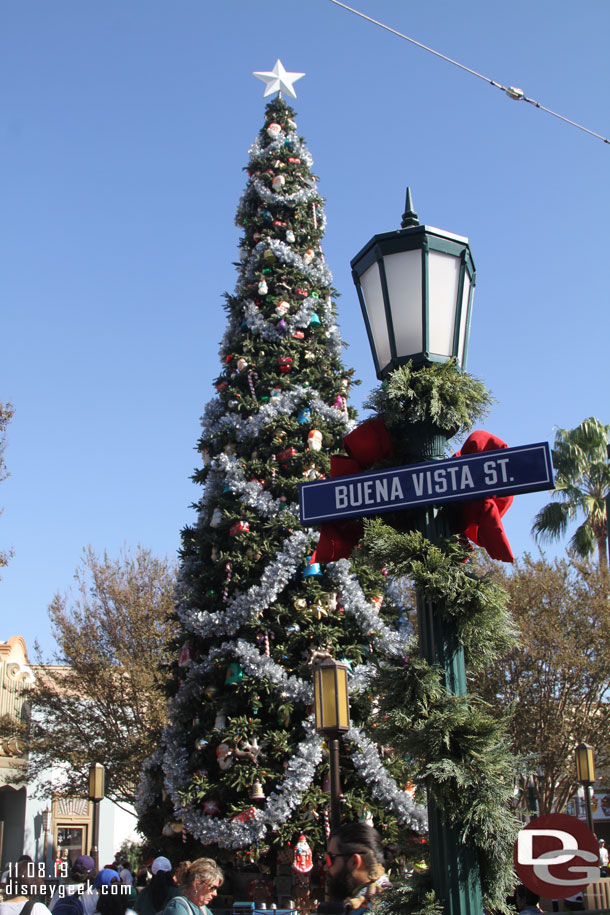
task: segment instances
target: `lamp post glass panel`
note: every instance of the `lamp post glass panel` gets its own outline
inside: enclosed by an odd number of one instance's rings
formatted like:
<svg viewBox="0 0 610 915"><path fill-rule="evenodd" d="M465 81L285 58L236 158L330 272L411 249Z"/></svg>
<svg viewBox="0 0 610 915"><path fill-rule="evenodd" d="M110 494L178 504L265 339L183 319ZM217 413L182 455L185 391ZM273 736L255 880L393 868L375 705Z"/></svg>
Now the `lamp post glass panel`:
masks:
<svg viewBox="0 0 610 915"><path fill-rule="evenodd" d="M575 752L577 773L578 780L583 786L588 825L592 832L594 832L591 804L590 789L592 784L595 780L594 754L593 747L585 743L580 743L577 747Z"/></svg>
<svg viewBox="0 0 610 915"><path fill-rule="evenodd" d="M363 314L378 378L382 379L409 360L418 368L455 359L458 370L465 371L475 279L475 266L466 238L420 224L408 188L401 229L374 236L351 261L352 273ZM464 844L457 829L446 827L434 802L430 799L428 804L432 878L435 891L449 915L481 915L482 899L478 866L473 850ZM443 622L441 611L433 602L418 595L420 650L426 661L444 668L447 693L460 694L467 692L464 653L455 628ZM443 459L447 436L430 421L418 423L419 429L405 423L405 440L412 442L412 459L416 461ZM444 513L431 506L413 512L414 524L432 544L451 534L449 523Z"/></svg>
<svg viewBox="0 0 610 915"><path fill-rule="evenodd" d="M105 794L105 771L104 766L98 763L93 763L89 769L89 800L93 802L92 844L91 851L91 856L95 862L96 869L99 869L99 805Z"/></svg>
<svg viewBox="0 0 610 915"><path fill-rule="evenodd" d="M349 701L347 679L348 669L346 665L329 658L323 660L314 667L314 702L316 730L326 736L329 740L330 780L330 823L332 831L340 825L340 797L341 793L339 769L339 735L348 731L350 726L349 713Z"/></svg>

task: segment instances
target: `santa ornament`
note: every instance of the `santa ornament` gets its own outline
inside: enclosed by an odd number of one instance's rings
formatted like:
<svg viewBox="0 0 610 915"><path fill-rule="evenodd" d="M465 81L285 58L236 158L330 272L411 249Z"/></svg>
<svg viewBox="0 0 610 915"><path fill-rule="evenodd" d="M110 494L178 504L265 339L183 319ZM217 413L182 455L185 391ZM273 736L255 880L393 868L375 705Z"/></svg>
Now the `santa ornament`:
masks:
<svg viewBox="0 0 610 915"><path fill-rule="evenodd" d="M292 869L300 874L307 874L313 869L313 855L310 847L304 834L301 834L294 850Z"/></svg>

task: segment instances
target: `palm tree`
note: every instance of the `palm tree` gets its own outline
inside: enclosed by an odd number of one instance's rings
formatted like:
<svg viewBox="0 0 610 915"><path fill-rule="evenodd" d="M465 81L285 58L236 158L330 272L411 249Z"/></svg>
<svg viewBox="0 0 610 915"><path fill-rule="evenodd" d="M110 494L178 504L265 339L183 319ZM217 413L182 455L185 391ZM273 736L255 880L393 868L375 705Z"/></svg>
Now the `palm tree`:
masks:
<svg viewBox="0 0 610 915"><path fill-rule="evenodd" d="M537 540L547 540L558 539L565 534L568 523L583 514L585 519L576 530L570 541L570 546L578 556L587 557L597 548L600 568L608 569L607 540L606 497L610 492L610 467L607 444L610 431L610 425L605 425L595 418L590 417L571 430L557 429L552 456L556 475L554 496L561 501L552 501L542 508L535 517L532 532Z"/></svg>

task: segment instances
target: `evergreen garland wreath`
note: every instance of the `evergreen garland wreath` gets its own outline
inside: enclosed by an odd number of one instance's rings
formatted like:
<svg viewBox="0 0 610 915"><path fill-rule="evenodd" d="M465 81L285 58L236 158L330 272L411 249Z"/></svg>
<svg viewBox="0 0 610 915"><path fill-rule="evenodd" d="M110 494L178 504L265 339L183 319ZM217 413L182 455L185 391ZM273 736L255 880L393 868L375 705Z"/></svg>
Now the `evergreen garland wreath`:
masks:
<svg viewBox="0 0 610 915"><path fill-rule="evenodd" d="M445 689L445 671L421 658L418 647L413 645L403 663L380 663L376 685L379 697L377 737L388 742L414 766L416 778L434 800L446 827L457 829L462 841L474 851L479 865L485 907L489 910L506 911L505 899L513 884L512 851L520 824L509 808L516 762L509 748L507 718L497 720L482 699L474 695L454 695ZM507 608L508 594L493 581L476 576L466 562L471 552L458 536L433 544L420 531L399 531L378 519L365 521L365 533L361 545L363 558L377 568L386 567L389 578L410 578L422 599L433 601L442 617L451 621L464 648L467 671L481 670L516 643L516 631ZM403 439L408 437L411 424L432 423L449 436L468 431L493 401L481 381L459 372L453 362L414 370L410 363L397 369L368 400L391 432L401 430ZM427 875L416 875L407 886L400 886L380 899L379 907L387 915L397 912L433 915L440 909Z"/></svg>

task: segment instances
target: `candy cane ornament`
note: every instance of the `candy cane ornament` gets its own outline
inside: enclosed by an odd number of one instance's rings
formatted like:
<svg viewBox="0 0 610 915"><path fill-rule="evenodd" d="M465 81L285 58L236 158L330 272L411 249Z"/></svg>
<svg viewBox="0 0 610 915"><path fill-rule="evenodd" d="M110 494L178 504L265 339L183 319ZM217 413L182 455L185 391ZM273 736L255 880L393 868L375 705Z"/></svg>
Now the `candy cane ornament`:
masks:
<svg viewBox="0 0 610 915"><path fill-rule="evenodd" d="M222 598L225 603L228 601L229 585L231 580L232 570L232 566L231 562L227 562L225 568L227 578L225 586L223 592Z"/></svg>

